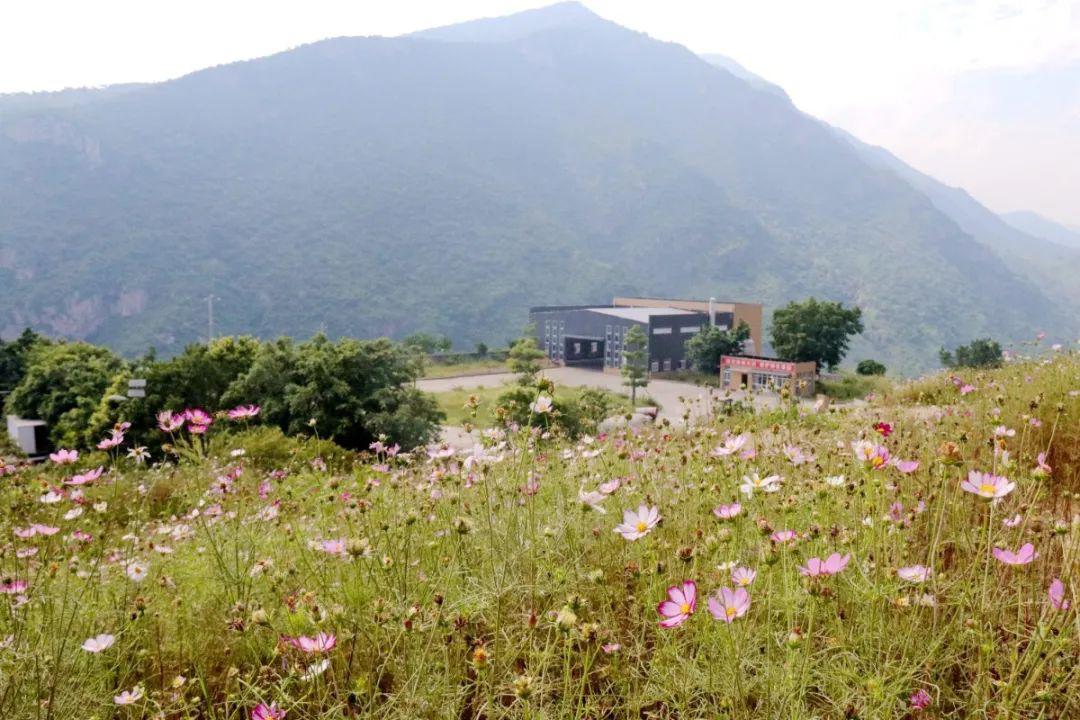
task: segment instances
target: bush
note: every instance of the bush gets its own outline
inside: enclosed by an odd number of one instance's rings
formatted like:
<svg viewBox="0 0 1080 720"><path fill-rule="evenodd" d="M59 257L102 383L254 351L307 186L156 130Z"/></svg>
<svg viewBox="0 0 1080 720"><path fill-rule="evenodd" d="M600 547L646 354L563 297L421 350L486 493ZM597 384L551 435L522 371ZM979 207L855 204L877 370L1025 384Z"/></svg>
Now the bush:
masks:
<svg viewBox="0 0 1080 720"><path fill-rule="evenodd" d="M1001 367L1003 360L1003 353L999 343L989 338L981 338L973 341L967 345L962 345L956 348L954 352L949 352L943 348L938 352L943 365L950 368L994 368Z"/></svg>
<svg viewBox="0 0 1080 720"><path fill-rule="evenodd" d="M857 374L865 376L879 376L886 374L886 366L878 361L871 359L864 359L858 363L856 370Z"/></svg>

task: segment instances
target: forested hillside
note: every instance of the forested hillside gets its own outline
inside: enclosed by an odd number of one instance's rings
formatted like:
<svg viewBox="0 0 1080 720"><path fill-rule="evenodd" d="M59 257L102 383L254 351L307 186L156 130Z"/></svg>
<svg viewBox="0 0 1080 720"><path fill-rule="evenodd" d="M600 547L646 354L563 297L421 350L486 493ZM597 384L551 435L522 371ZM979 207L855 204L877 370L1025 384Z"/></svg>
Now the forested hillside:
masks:
<svg viewBox="0 0 1080 720"><path fill-rule="evenodd" d="M812 294L862 306L867 329L850 357L875 356L910 372L936 363L936 349L987 334L1004 340L1029 336L1036 329L1071 331L1077 312L962 228L896 173L870 163L832 130L799 112L781 92L755 86L677 46L614 25L571 3L523 15L398 38L337 38L248 62L218 67L160 84L44 96L0 96L0 334L10 338L25 325L134 352L152 344L166 354L207 333L205 296L214 294L217 329L223 333L400 337L415 331L447 333L461 346L517 335L530 304L609 300L613 293L721 297L777 304Z"/></svg>

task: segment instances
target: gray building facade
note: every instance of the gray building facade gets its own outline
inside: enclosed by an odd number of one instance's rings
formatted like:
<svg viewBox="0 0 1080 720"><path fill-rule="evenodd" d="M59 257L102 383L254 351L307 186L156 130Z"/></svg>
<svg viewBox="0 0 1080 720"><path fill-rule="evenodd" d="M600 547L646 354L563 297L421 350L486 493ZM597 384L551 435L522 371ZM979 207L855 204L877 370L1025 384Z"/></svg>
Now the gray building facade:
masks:
<svg viewBox="0 0 1080 720"><path fill-rule="evenodd" d="M648 339L649 370L655 372L688 369L684 343L710 323L709 314L667 307L588 306L547 306L530 308L530 318L539 347L552 362L562 365L612 370L622 367L626 336L634 325L640 326ZM728 312L714 313L715 325L726 329L733 326L735 314Z"/></svg>

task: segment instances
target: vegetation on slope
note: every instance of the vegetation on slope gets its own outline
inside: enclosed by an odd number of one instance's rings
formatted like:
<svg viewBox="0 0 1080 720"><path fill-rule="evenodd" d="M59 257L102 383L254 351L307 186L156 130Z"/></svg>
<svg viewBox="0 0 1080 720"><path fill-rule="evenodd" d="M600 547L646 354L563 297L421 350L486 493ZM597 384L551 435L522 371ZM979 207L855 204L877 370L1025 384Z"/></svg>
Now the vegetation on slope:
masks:
<svg viewBox="0 0 1080 720"><path fill-rule="evenodd" d="M437 447L407 455L378 442L360 456L313 437L287 438L274 428L217 423L204 432L174 430L169 462L146 466L126 457L126 445L61 464L7 470L0 483L0 532L4 537L0 630L0 715L6 718L55 717L297 718L784 717L1075 717L1080 710L1080 625L1076 614L1080 521L1073 516L1080 483L1080 356L1064 353L956 378L935 376L861 412L804 413L794 406L716 421L690 430L626 431L576 444L528 430L489 434L486 446L464 453ZM551 407L537 399L531 423L543 424Z"/></svg>

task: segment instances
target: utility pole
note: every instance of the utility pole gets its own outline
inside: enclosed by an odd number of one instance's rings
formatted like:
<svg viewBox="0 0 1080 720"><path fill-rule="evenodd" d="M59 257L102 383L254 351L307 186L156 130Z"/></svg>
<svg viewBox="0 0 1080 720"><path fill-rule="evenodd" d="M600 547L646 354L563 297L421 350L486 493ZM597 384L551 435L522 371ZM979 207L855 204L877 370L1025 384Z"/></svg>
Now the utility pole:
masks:
<svg viewBox="0 0 1080 720"><path fill-rule="evenodd" d="M214 332L213 327L213 305L214 297L211 293L205 299L208 304L208 345L213 339Z"/></svg>

